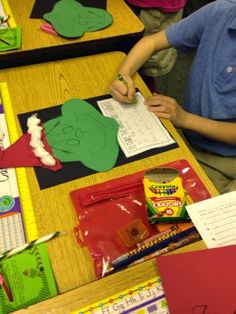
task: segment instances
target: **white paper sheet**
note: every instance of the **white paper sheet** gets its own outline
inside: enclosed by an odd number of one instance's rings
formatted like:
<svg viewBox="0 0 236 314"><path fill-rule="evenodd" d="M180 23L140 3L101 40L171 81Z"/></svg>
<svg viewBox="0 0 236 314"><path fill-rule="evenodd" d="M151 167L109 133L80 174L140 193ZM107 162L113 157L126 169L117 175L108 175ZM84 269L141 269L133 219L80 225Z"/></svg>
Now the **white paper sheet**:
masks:
<svg viewBox="0 0 236 314"><path fill-rule="evenodd" d="M6 14L1 0L0 1L0 15L2 18L6 18L7 16ZM0 24L0 29L8 28L9 26L7 22L7 21Z"/></svg>
<svg viewBox="0 0 236 314"><path fill-rule="evenodd" d="M175 142L169 133L158 118L154 114L147 111L144 104L144 98L140 93L136 93L137 104L125 104L117 101L112 98L103 100L97 102L102 114L105 116L114 118L119 124L118 140L120 147L127 158L133 156L151 149L166 146L175 143Z"/></svg>
<svg viewBox="0 0 236 314"><path fill-rule="evenodd" d="M188 213L199 232L207 247L212 248L236 244L236 191L224 194L196 203L186 206Z"/></svg>

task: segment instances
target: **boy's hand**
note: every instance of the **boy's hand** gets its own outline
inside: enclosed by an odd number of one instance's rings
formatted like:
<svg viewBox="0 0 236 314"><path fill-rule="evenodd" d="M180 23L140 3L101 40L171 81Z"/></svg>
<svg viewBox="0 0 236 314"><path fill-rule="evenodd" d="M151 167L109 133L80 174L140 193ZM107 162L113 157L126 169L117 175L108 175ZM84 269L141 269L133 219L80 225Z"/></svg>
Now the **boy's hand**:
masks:
<svg viewBox="0 0 236 314"><path fill-rule="evenodd" d="M147 108L148 111L153 112L156 116L160 118L164 118L169 120L173 123L175 127L180 128L185 128L185 124L187 117L188 113L176 102L176 100L170 97L165 96L154 93L153 96L151 96L145 99L145 104Z"/></svg>
<svg viewBox="0 0 236 314"><path fill-rule="evenodd" d="M114 99L120 102L129 103L133 103L135 100L135 86L133 81L131 77L125 77L125 78L120 74L118 74L117 79L113 81L109 87L110 92Z"/></svg>

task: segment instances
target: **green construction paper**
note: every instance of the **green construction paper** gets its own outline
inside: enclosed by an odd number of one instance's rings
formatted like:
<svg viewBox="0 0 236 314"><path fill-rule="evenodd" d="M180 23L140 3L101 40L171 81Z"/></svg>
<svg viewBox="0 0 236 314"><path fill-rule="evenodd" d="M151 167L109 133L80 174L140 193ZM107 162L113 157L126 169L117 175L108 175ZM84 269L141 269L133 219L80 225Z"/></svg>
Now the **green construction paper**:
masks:
<svg viewBox="0 0 236 314"><path fill-rule="evenodd" d="M44 243L37 246L25 250L20 253L4 259L0 263L0 271L12 294L13 298L13 302L9 301L5 291L1 285L0 292L0 314L10 313L17 310L42 301L57 295L57 291L47 252L46 246Z"/></svg>
<svg viewBox="0 0 236 314"><path fill-rule="evenodd" d="M105 117L102 114L86 101L79 99L72 99L65 102L61 109L61 116L55 118L44 123L47 140L55 156L62 162L79 161L87 167L97 171L105 171L110 169L115 166L119 151L119 145L117 140L117 136L119 125L113 118Z"/></svg>
<svg viewBox="0 0 236 314"><path fill-rule="evenodd" d="M112 15L105 10L97 8L85 7L75 0L59 0L54 6L52 11L42 15L45 20L53 25L53 27L59 35L70 38L74 38L82 36L86 32L90 32L99 30L104 28L108 26L112 23Z"/></svg>
<svg viewBox="0 0 236 314"><path fill-rule="evenodd" d="M21 47L21 36L22 30L20 27L17 27L13 28L8 28L0 29L0 51L4 51L17 49Z"/></svg>

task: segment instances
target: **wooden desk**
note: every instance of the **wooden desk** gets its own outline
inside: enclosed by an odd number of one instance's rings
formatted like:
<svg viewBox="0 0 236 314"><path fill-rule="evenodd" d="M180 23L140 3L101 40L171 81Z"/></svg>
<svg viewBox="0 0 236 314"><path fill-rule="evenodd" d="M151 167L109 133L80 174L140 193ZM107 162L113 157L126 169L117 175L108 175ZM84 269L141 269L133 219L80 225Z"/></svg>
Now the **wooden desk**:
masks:
<svg viewBox="0 0 236 314"><path fill-rule="evenodd" d="M46 22L41 19L31 19L30 15L35 2L34 0L24 0L24 4L18 0L8 0L8 2L17 26L22 26L22 48L18 50L0 53L0 68L4 68L53 60L104 52L115 50L119 50L127 52L142 35L144 28L142 23L123 0L107 0L107 10L113 15L113 22L111 26L99 31L86 33L80 38L71 40L48 34L40 30L40 25Z"/></svg>
<svg viewBox="0 0 236 314"><path fill-rule="evenodd" d="M104 173L99 173L50 188L43 190L39 190L33 168L26 169L39 233L40 236L48 234L57 230L65 230L67 235L51 240L47 245L52 265L59 291L62 295L42 303L33 306L27 309L27 313L67 313L89 303L119 291L154 276L157 272L156 270L155 261L149 261L94 282L95 278L91 258L86 249L82 249L77 246L72 230L74 226L78 223L75 211L69 199L69 192L79 187L83 187L136 172L178 159L187 159L202 179L212 195L217 195L216 191L170 122L166 120L165 124L170 131L180 147L154 156L118 167ZM113 79L125 57L121 51L90 56L8 69L0 71L0 81L7 82L15 115L37 109L54 106L72 98L87 98L107 94L109 84ZM151 94L137 74L135 78L136 85L145 97ZM202 241L181 250L191 250L204 247ZM16 123L20 134L21 134L19 123Z"/></svg>

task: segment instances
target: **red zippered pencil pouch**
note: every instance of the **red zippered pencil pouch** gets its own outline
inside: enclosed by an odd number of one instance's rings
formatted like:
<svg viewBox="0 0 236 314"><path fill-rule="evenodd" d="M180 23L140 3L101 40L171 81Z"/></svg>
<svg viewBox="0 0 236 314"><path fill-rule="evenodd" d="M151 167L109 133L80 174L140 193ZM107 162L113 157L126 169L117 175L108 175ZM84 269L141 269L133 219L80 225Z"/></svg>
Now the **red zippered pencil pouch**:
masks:
<svg viewBox="0 0 236 314"><path fill-rule="evenodd" d="M157 225L151 225L148 221L143 185L143 180L144 174L147 170L121 177L102 183L75 190L70 193L70 196L78 217L79 225L75 227L75 232L77 240L80 246L87 246L90 252L94 262L95 271L97 278L102 277L111 261L136 247L136 245L130 246L130 235L134 234L139 236L141 241L147 237L152 237L156 234L168 228L172 224L161 224L159 229ZM188 192L194 203L211 197L205 186L191 166L186 160L177 160L177 161L161 165L160 167L172 167L178 170L183 180L184 189ZM180 229L185 229L193 225L188 223L179 223Z"/></svg>

